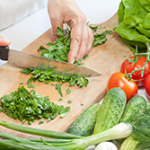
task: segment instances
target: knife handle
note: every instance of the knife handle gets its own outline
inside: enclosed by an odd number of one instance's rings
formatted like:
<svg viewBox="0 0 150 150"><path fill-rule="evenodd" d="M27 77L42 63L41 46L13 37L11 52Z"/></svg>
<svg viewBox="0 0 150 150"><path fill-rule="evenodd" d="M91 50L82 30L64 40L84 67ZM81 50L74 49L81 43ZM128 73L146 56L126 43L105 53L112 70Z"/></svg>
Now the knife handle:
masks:
<svg viewBox="0 0 150 150"><path fill-rule="evenodd" d="M9 47L7 46L0 46L0 59L3 60L8 60L8 55Z"/></svg>

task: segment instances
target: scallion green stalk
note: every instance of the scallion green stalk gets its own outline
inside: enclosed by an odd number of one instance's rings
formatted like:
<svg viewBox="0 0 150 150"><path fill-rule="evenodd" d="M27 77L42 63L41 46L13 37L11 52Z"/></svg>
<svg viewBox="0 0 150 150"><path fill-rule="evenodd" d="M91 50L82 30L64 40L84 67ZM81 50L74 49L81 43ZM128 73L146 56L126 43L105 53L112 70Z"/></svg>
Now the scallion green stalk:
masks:
<svg viewBox="0 0 150 150"><path fill-rule="evenodd" d="M29 127L18 125L4 121L0 120L0 125L1 125L7 128L18 131L31 134L38 135L46 137L56 138L67 139L72 139L79 138L80 136L67 133L63 132L59 132L50 130L38 129L30 127Z"/></svg>
<svg viewBox="0 0 150 150"><path fill-rule="evenodd" d="M105 131L97 134L85 137L75 137L75 139L72 139L68 140L70 141L65 141L64 143L63 139L61 143L61 138L59 142L56 140L58 142L54 142L54 141L50 143L47 141L42 139L43 143L30 141L26 139L28 141L23 141L19 139L22 142L18 142L21 144L17 146L19 149L22 145L24 147L25 142L26 144L25 148L29 148L32 149L32 146L35 146L35 148L33 148L33 150L40 147L43 145L43 149L45 148L46 150L46 146L57 148L59 150L74 150L79 149L77 150L82 150L92 145L98 144L101 142L107 141L109 140L125 138L129 136L132 132L132 126L129 124L125 123L121 123L117 125L108 130ZM41 132L41 129L35 129L34 128L17 125L3 121L0 120L0 125L4 126L4 127L19 131L33 134L33 129L36 134L40 135L39 133ZM64 138L68 138L69 137L65 137L66 133L60 132L56 132L55 130L55 138L59 138L60 136ZM15 148L13 144L13 142L9 142L9 145L7 146L12 146L10 147ZM45 135L45 131L48 131L46 130L41 134L43 136ZM53 134L48 134L50 135L48 136L52 135L52 137L54 137ZM74 136L70 134L70 136L71 138ZM51 131L48 132L51 133ZM64 135L64 136L61 135L65 134ZM10 138L12 139L11 136ZM40 132L38 131L40 130ZM16 142L15 140L14 142ZM47 137L47 134L46 135ZM2 141L1 142L2 144ZM39 144L39 147L38 146Z"/></svg>

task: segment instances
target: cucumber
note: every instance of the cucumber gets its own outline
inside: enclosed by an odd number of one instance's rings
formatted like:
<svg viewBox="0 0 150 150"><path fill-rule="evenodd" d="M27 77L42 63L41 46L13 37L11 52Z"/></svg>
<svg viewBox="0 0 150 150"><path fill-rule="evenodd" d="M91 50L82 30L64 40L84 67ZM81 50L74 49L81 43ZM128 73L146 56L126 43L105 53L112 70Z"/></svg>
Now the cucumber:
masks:
<svg viewBox="0 0 150 150"><path fill-rule="evenodd" d="M129 120L130 117L136 113L141 112L145 112L147 108L147 101L141 96L137 96L139 95L135 96L129 100L127 104L124 112L122 117L121 118L120 122L126 121Z"/></svg>
<svg viewBox="0 0 150 150"><path fill-rule="evenodd" d="M98 116L95 124L94 131L93 133L96 134L104 131L111 128L119 123L121 117L124 111L126 104L126 95L124 91L120 88L113 88L107 92L104 98L98 113Z"/></svg>
<svg viewBox="0 0 150 150"><path fill-rule="evenodd" d="M131 119L134 115L135 114L142 113L146 112L147 108L147 102L142 96L138 96L138 95L130 99L130 101L128 102L122 117L120 121L121 122L130 121L130 117ZM143 149L148 147L149 145L150 147L150 143L141 142L138 140L134 139L134 132L133 134L129 136L129 137L124 140L120 148L120 150L143 150Z"/></svg>
<svg viewBox="0 0 150 150"><path fill-rule="evenodd" d="M90 135L93 131L97 116L99 108L100 108L100 104L98 103L94 103L96 104L93 104L84 110L75 120L68 129L67 132L68 133L69 133L81 136L86 136Z"/></svg>

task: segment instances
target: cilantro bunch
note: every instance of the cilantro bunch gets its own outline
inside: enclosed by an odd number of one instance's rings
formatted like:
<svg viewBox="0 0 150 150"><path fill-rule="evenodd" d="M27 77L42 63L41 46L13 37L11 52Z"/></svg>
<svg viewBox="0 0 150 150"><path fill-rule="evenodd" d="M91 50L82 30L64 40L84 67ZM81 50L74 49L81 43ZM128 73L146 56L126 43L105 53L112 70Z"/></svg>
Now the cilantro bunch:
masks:
<svg viewBox="0 0 150 150"><path fill-rule="evenodd" d="M46 44L50 47L46 48L44 46L40 46L38 50L40 50L41 57L42 56L48 58L55 59L55 60L68 62L68 52L69 54L71 40L70 35L70 31L69 29L63 30L62 29L58 27L57 30L57 34L59 37L59 39L56 39L56 40L55 44L49 42L49 43Z"/></svg>
<svg viewBox="0 0 150 150"><path fill-rule="evenodd" d="M57 30L57 34L59 37L59 39L56 39L56 40L55 44L48 42L50 43L47 43L48 48L43 47L45 46L40 46L38 50L39 52L40 50L40 55L44 57L54 59L60 61L68 62L68 54L70 50L71 39L70 34L71 30L72 29L68 28L64 30L58 27ZM96 33L94 36L93 47L97 46L104 43L107 39L106 36L107 34L111 34L113 32L110 30L105 30L104 32L100 33ZM89 25L89 26L95 33L98 29L105 28L103 27L95 26ZM74 62L74 64L81 65L84 65L82 64L81 64L81 60L78 60ZM88 56L85 56L85 60L87 57Z"/></svg>
<svg viewBox="0 0 150 150"><path fill-rule="evenodd" d="M41 119L43 118L48 120L49 121L59 115L62 117L64 117L69 113L70 109L70 107L68 107L64 108L64 106L60 106L54 103L49 101L49 96L43 97L38 93L36 94L34 90L31 90L30 92L23 86L19 86L17 90L8 95L3 95L5 96L1 97L0 102L1 104L0 111L4 112L8 116L11 118L18 119L24 123L24 121L28 121L28 124L32 124L36 119ZM43 122L41 121L38 123L40 124Z"/></svg>

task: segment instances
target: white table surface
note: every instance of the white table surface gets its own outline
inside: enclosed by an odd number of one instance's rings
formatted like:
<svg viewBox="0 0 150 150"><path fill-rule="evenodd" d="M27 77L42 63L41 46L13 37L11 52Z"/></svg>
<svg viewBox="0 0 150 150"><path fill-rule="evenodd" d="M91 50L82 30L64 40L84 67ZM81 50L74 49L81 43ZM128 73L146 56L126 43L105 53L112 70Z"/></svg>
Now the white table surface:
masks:
<svg viewBox="0 0 150 150"><path fill-rule="evenodd" d="M0 30L0 34L2 37L11 41L11 43L10 47L13 49L21 50L25 48L27 46L33 41L50 28L51 26L47 10L47 8L45 8L21 20L15 24L3 30ZM113 16L117 11L120 1L121 0L76 0L77 3L86 16L90 24L96 24L101 23L107 20ZM140 95L144 97L144 98L148 100L144 88L142 88L138 91L138 95ZM5 62L1 61L0 61L0 66Z"/></svg>

